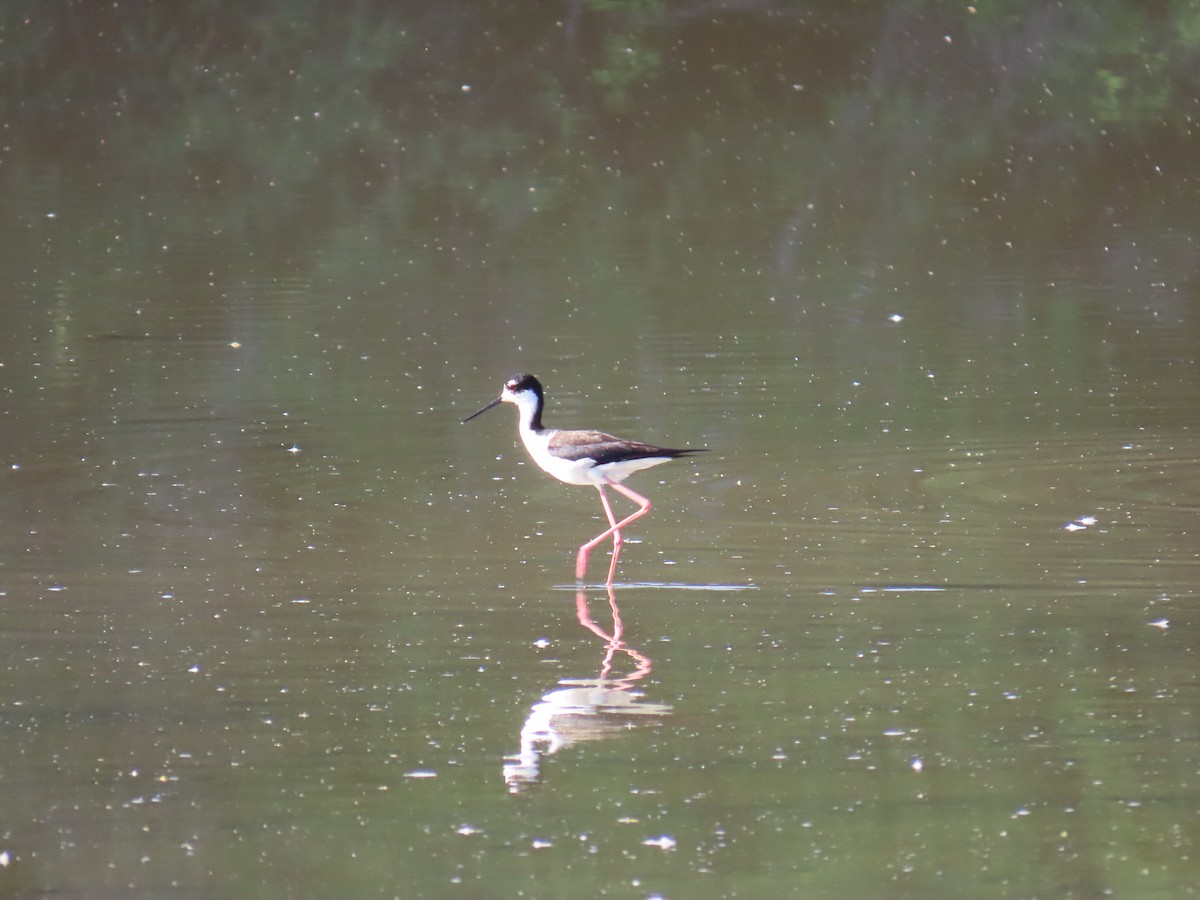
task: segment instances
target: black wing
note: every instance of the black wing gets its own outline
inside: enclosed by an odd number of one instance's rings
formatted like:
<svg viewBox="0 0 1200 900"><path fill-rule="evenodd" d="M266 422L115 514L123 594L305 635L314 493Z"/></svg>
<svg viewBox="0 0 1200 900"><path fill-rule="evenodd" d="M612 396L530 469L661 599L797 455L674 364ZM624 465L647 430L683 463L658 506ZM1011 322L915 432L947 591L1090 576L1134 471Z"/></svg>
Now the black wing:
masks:
<svg viewBox="0 0 1200 900"><path fill-rule="evenodd" d="M554 435L549 442L549 448L554 455L569 460L593 459L598 465L635 459L658 458L671 459L698 452L706 452L706 448L684 449L665 448L640 442L619 438L606 433L587 431L563 431Z"/></svg>

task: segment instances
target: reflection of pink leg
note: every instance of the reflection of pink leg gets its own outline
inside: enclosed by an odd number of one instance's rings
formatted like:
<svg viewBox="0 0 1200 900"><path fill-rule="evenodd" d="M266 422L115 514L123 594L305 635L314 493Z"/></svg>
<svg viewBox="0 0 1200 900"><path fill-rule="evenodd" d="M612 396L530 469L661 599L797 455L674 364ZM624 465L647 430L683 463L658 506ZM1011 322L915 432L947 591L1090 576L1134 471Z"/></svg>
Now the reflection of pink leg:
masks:
<svg viewBox="0 0 1200 900"><path fill-rule="evenodd" d="M622 640L623 626L613 587L607 584L607 593L613 621L612 635L605 632L592 618L588 609L586 593L582 589L577 591L576 597L577 615L580 624L605 641L606 653L601 666L600 680L607 679L611 670L613 658L617 651L627 654L635 664L635 670L629 674L612 682L622 690L631 687L633 683L650 673L652 666L650 659L627 645Z"/></svg>
<svg viewBox="0 0 1200 900"><path fill-rule="evenodd" d="M589 552L611 534L613 538L613 557L606 584L612 584L621 545L623 541L620 532L625 526L644 515L651 509L651 503L649 499L618 483L609 483L613 488L639 505L639 509L619 522L616 521L604 489L605 485L597 485L610 528L580 547L577 558L576 575L577 580L582 580L586 571Z"/></svg>
<svg viewBox="0 0 1200 900"><path fill-rule="evenodd" d="M613 630L611 634L605 632L592 618L588 609L586 593L582 590L578 590L576 595L577 617L581 625L589 630L605 641L614 644L622 645L623 627L619 608L616 603L615 594L609 585L608 596L613 622Z"/></svg>

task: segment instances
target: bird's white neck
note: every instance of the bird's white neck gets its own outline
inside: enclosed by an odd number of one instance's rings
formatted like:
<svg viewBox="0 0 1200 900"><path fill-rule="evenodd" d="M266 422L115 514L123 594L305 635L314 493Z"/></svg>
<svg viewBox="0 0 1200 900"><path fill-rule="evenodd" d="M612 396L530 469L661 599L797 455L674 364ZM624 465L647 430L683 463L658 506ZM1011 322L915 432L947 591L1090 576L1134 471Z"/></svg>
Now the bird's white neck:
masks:
<svg viewBox="0 0 1200 900"><path fill-rule="evenodd" d="M512 395L512 402L517 406L519 415L519 429L523 439L528 435L535 435L543 430L541 419L542 404L538 397L532 392L523 392Z"/></svg>

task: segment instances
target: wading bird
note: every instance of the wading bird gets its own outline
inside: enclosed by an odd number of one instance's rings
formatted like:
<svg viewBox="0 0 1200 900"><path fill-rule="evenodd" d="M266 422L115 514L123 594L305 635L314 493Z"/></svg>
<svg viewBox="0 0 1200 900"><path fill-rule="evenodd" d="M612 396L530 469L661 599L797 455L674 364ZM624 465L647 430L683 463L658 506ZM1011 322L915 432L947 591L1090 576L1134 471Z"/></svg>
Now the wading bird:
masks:
<svg viewBox="0 0 1200 900"><path fill-rule="evenodd" d="M590 551L611 535L613 542L613 554L606 584L612 584L622 540L621 530L651 510L650 500L620 483L631 474L704 449L674 449L664 448L595 431L554 429L543 427L544 393L541 383L532 375L518 374L505 383L499 397L463 420L464 424L503 402L512 403L518 408L520 437L534 462L547 473L568 484L592 485L597 488L610 527L579 548L576 564L576 580L583 580ZM619 522L615 518L605 490L609 486L637 504L640 508Z"/></svg>

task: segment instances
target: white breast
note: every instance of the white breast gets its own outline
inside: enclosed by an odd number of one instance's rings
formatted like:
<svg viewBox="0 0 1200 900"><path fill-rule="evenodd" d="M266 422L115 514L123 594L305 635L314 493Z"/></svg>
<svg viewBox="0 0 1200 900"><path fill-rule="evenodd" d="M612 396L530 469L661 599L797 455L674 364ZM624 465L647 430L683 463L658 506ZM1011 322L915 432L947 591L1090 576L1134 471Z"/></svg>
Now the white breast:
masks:
<svg viewBox="0 0 1200 900"><path fill-rule="evenodd" d="M593 485L619 479L605 478L601 472L595 470L595 461L589 458L570 460L556 456L551 453L548 445L556 430L548 430L538 433L523 429L521 435L523 443L536 464L544 471L563 482L578 485Z"/></svg>

